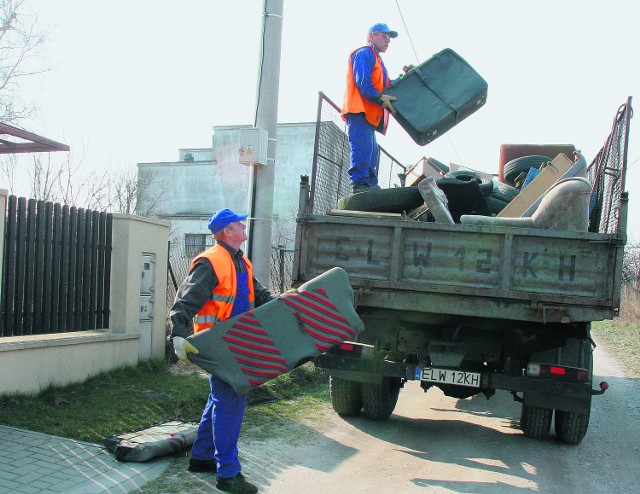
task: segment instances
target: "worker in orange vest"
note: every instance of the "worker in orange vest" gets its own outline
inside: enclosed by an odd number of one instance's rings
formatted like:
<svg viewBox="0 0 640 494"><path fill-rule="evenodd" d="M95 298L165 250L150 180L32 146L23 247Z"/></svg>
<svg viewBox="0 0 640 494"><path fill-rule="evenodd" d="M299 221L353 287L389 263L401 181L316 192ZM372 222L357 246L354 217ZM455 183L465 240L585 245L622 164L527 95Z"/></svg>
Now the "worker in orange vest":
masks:
<svg viewBox="0 0 640 494"><path fill-rule="evenodd" d="M179 359L189 363L188 353L198 354L198 350L187 340L189 323L193 320L195 332L215 327L216 324L266 303L274 298L269 291L254 278L251 263L239 247L247 240L245 221L248 215L235 213L229 209L222 209L211 217L208 227L217 243L197 256L192 260L190 272L177 291L175 301L170 313L174 349ZM210 395L202 415L197 435L192 447L189 467L191 471L217 473L217 489L232 493L252 494L257 492L257 487L247 481L241 472L237 445L245 409L246 397L235 392L231 385L211 374L210 379Z"/></svg>
<svg viewBox="0 0 640 494"><path fill-rule="evenodd" d="M390 83L388 72L379 54L386 52L391 40L399 35L383 23L376 23L367 32L367 45L354 50L349 56L346 88L341 113L342 117L347 123L349 141L351 149L349 175L353 194L380 188L378 184L377 169L379 149L374 131L385 132L388 112L396 113L392 103L396 98L382 93Z"/></svg>

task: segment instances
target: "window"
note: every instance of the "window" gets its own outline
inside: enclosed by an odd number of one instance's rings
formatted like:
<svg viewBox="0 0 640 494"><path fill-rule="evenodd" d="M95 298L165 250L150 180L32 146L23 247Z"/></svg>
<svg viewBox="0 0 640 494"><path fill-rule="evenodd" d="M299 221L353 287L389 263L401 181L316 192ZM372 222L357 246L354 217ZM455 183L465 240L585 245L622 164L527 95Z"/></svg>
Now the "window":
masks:
<svg viewBox="0 0 640 494"><path fill-rule="evenodd" d="M214 243L212 235L208 234L185 234L184 240L185 244L185 252L188 257L195 257L195 256L209 247L211 247Z"/></svg>

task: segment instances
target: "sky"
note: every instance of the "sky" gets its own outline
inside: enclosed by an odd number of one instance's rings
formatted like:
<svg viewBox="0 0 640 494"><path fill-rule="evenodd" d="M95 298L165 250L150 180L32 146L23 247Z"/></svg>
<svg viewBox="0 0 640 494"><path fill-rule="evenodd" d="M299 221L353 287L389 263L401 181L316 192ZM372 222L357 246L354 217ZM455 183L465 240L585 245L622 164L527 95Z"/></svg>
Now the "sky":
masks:
<svg viewBox="0 0 640 494"><path fill-rule="evenodd" d="M640 4L637 0L540 0L535 2L512 0L446 0L326 0L322 2L284 0L278 121L284 123L315 121L319 90L338 104L342 101L348 52L364 44L368 27L382 21L400 33L382 57L392 77L399 75L404 64L419 64L446 47L454 50L470 63L488 83L487 105L427 146L416 145L398 123L392 120L387 135L378 139L383 148L407 166L426 156L497 174L501 143L572 143L591 161L608 136L618 107L630 96L640 99L640 66L637 62L637 38ZM29 5L50 32L43 59L52 69L24 82L24 94L39 107L38 117L22 125L31 131L70 145L74 156L81 156L86 170L134 167L137 162L177 161L179 148L211 147L213 126L254 123L263 0L113 0L106 2L79 0L29 0ZM640 215L634 211L640 194L640 124L637 117L631 121L627 182L630 195L629 233L632 240L640 241Z"/></svg>

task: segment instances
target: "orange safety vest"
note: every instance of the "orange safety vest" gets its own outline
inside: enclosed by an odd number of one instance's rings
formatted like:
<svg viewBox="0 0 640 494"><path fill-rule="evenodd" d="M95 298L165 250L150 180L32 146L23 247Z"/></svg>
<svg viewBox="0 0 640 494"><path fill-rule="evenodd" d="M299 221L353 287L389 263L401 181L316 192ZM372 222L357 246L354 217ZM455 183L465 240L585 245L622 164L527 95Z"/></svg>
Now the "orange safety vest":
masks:
<svg viewBox="0 0 640 494"><path fill-rule="evenodd" d="M235 301L237 288L237 275L234 263L231 255L225 247L217 244L198 255L191 261L191 270L197 261L203 258L208 259L218 279L218 283L212 292L211 297L193 319L195 333L211 327L229 318ZM253 271L251 263L245 255L241 256L246 264L249 290L249 299L250 309L254 308L255 296L253 282Z"/></svg>
<svg viewBox="0 0 640 494"><path fill-rule="evenodd" d="M352 59L353 54L362 48L357 48L349 56L348 71L347 75L346 88L341 113L342 118L346 121L346 113L364 113L367 121L375 127L379 127L384 112L381 106L369 100L362 95L355 82ZM381 93L385 89L384 80L384 75L382 62L372 46L367 45L363 48L368 48L373 51L376 59L372 73L372 82L375 89ZM387 81L387 86L389 85L389 81Z"/></svg>

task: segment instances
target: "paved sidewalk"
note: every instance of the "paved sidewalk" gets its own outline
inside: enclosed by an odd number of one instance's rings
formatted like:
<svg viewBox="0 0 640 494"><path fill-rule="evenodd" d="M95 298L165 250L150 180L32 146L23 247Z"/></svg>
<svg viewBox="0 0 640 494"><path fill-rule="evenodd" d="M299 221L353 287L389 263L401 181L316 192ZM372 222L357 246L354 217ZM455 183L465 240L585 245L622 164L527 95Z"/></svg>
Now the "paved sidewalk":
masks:
<svg viewBox="0 0 640 494"><path fill-rule="evenodd" d="M120 462L103 446L4 426L0 426L0 493L61 493L70 494L125 493L141 488L145 483L158 477L171 463L171 458L156 458L144 463Z"/></svg>

